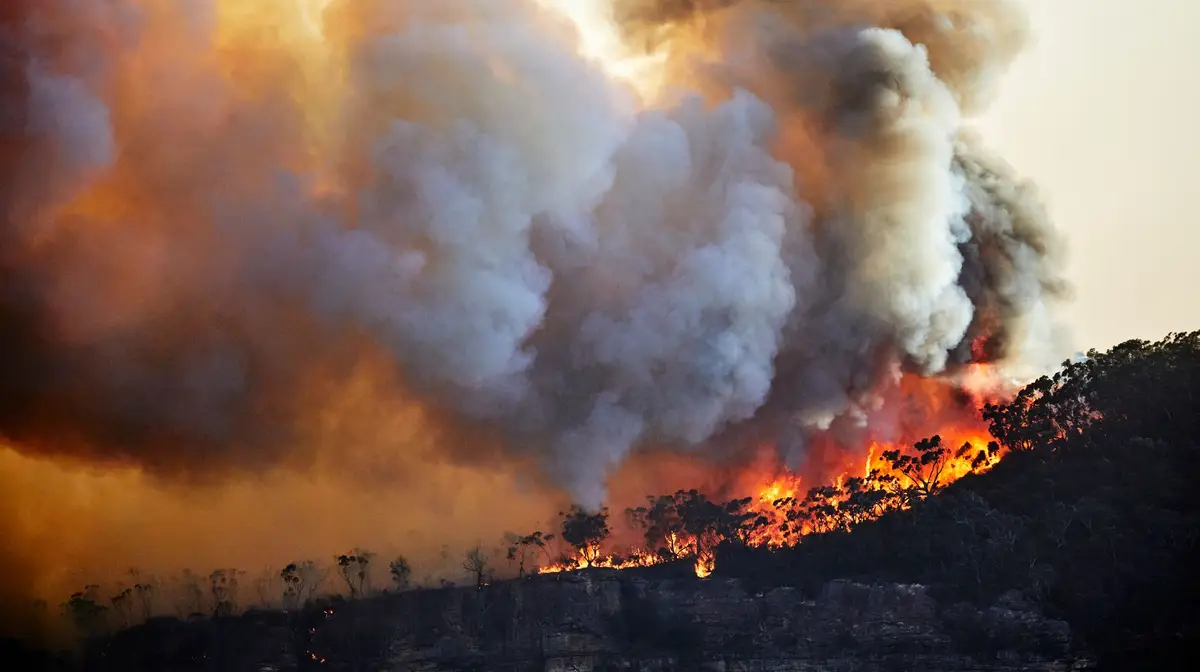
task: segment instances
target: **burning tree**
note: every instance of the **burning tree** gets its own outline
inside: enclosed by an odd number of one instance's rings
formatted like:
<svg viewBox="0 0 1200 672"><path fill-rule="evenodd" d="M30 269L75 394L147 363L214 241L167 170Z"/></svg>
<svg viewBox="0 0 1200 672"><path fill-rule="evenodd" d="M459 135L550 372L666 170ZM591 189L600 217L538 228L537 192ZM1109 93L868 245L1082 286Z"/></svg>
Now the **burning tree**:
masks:
<svg viewBox="0 0 1200 672"><path fill-rule="evenodd" d="M834 483L811 488L803 498L785 497L770 502L775 512L768 517L781 535L776 539L768 533L766 543L773 545L792 545L805 535L848 531L860 523L877 518L890 510L907 506L930 496L963 473L982 470L994 462L1000 447L993 442L973 455L976 445L967 440L953 453L946 448L939 434L916 442L909 450L895 448L883 451L880 456L882 464L873 468L869 459L867 473L863 476L840 478Z"/></svg>
<svg viewBox="0 0 1200 672"><path fill-rule="evenodd" d="M752 498L737 499L721 504L712 501L694 489L656 497L647 497L649 506L627 509L627 515L632 524L641 530L649 549L663 559L672 560L710 553L720 542L728 540L748 540L754 524L764 520L759 514L748 510Z"/></svg>
<svg viewBox="0 0 1200 672"><path fill-rule="evenodd" d="M888 462L892 472L902 477L908 484L902 491L911 500L928 498L943 484L942 475L953 457L942 444L942 439L938 434L918 441L913 447L915 454L906 454L897 449L882 452L882 457ZM954 456L961 459L971 450L971 444L965 443Z"/></svg>
<svg viewBox="0 0 1200 672"><path fill-rule="evenodd" d="M649 551L667 559L678 559L690 551L687 537L683 531L683 525L678 509L676 496L647 496L648 506L627 509L626 514L635 528L641 528Z"/></svg>
<svg viewBox="0 0 1200 672"><path fill-rule="evenodd" d="M609 512L606 507L595 513L590 513L578 506L573 506L568 512L560 512L561 520L561 538L575 549L583 567L592 567L601 556L601 544L612 534L608 524Z"/></svg>
<svg viewBox="0 0 1200 672"><path fill-rule="evenodd" d="M815 533L819 534L847 529L847 516L843 506L847 498L843 486L839 484L812 487L803 498L786 497L772 503L779 513L781 538L775 545L782 546L795 544L803 535Z"/></svg>
<svg viewBox="0 0 1200 672"><path fill-rule="evenodd" d="M840 497L836 508L841 522L840 529L848 530L858 524L877 518L889 510L897 508L901 505L901 501L892 488L887 487L890 478L876 473L866 477L853 477L846 480L841 488Z"/></svg>
<svg viewBox="0 0 1200 672"><path fill-rule="evenodd" d="M1056 387L1056 378L1043 377L1022 388L1011 402L1000 404L987 403L982 410L982 416L989 424L991 434L1005 447L1014 452L1028 452L1046 444L1059 433L1053 418L1051 403L1039 403L1043 399L1048 402Z"/></svg>

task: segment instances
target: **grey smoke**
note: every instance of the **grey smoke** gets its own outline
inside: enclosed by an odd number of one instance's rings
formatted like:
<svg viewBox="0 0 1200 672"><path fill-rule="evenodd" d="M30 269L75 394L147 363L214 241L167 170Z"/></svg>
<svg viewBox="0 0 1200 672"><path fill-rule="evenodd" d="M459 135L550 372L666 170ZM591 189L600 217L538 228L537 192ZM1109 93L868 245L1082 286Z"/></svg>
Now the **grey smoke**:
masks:
<svg viewBox="0 0 1200 672"><path fill-rule="evenodd" d="M15 324L0 360L1 431L24 450L133 461L164 473L194 473L290 461L307 451L303 421L367 348L385 352L399 397L416 400L497 441L513 456L532 455L581 505L600 506L607 476L635 450L665 447L729 453L746 427L772 428L786 457L797 459L810 432L871 419L879 381L903 371L936 376L968 360L970 340L983 333L997 339L993 359L1007 367L1042 359L1065 286L1058 273L1061 245L1033 191L965 135L964 121L1015 51L992 3L909 2L900 22L863 3L718 3L712 23L723 28L699 72L705 88L646 110L542 20L541 10L525 0L398 1L372 14L372 3L345 0L344 9L363 29L343 46L349 68L330 133L338 140L317 171L304 160L305 114L292 93L286 54L277 55L277 85L248 94L209 66L213 15L196 8L142 16L142 32L119 51L106 51L102 74L26 68L25 122L2 129L7 137L69 155L4 188L4 323ZM59 206L107 179L138 196L128 208L74 212ZM34 15L16 39L31 63L54 60L61 46L38 37ZM780 148L781 128L800 123L809 127L821 153L797 157ZM122 97L115 72L145 79L147 100ZM77 36L108 34L102 14L63 29ZM0 177L16 176L38 159L26 153ZM816 6L842 8L826 24L812 23ZM808 161L824 167L824 183L803 180ZM60 19L64 2L42 8L41 21ZM1000 38L963 28L974 16ZM49 240L34 239L31 221L50 226ZM453 445L447 458L470 456L471 445Z"/></svg>

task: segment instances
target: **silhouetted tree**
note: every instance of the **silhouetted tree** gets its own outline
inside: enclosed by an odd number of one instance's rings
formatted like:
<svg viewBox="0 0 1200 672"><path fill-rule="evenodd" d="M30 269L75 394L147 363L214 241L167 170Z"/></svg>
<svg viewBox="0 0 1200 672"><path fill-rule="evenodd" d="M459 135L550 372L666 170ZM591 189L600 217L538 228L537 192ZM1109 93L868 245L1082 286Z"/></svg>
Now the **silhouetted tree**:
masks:
<svg viewBox="0 0 1200 672"><path fill-rule="evenodd" d="M690 539L685 535L683 518L679 510L678 497L682 491L673 495L647 496L648 506L626 509L627 516L633 526L642 530L644 540L649 550L667 559L678 559L689 553Z"/></svg>
<svg viewBox="0 0 1200 672"><path fill-rule="evenodd" d="M209 586L211 598L211 605L213 616L230 616L238 613L238 595L240 580L244 573L238 569L214 569L209 576Z"/></svg>
<svg viewBox="0 0 1200 672"><path fill-rule="evenodd" d="M203 586L204 580L201 576L189 569L184 569L179 581L180 587L179 601L176 605L177 614L182 618L192 614L199 614L204 612L204 590Z"/></svg>
<svg viewBox="0 0 1200 672"><path fill-rule="evenodd" d="M481 546L477 545L467 551L464 557L462 567L473 579L477 588L481 588L487 585L489 581L489 562L487 553L483 550Z"/></svg>
<svg viewBox="0 0 1200 672"><path fill-rule="evenodd" d="M298 606L303 590L303 578L296 563L289 563L280 572L280 577L283 583L284 589L283 600L285 608L294 608Z"/></svg>
<svg viewBox="0 0 1200 672"><path fill-rule="evenodd" d="M568 512L560 512L561 522L561 538L575 549L586 565L590 566L598 560L601 554L601 545L611 533L608 523L609 513L607 507L595 513L590 513L578 506L573 506Z"/></svg>
<svg viewBox="0 0 1200 672"><path fill-rule="evenodd" d="M153 576L144 575L136 568L130 568L128 573L133 583L133 595L141 608L143 621L149 619L153 612L153 600L158 591L157 583Z"/></svg>
<svg viewBox="0 0 1200 672"><path fill-rule="evenodd" d="M1051 377L1043 377L1024 387L1011 402L1004 404L985 404L981 416L989 423L990 431L1000 444L1014 452L1027 452L1049 443L1058 433L1050 413L1050 406L1045 403L1035 403L1053 393L1055 382Z"/></svg>
<svg viewBox="0 0 1200 672"><path fill-rule="evenodd" d="M942 486L941 478L952 457L944 446L939 435L919 440L913 447L915 454L907 454L897 449L882 452L882 458L888 462L891 468L907 482L904 491L910 500L925 499ZM970 449L969 443L964 447Z"/></svg>
<svg viewBox="0 0 1200 672"><path fill-rule="evenodd" d="M996 441L989 441L986 448L978 452L971 462L971 470L978 471L984 467L993 464L999 459L1001 448L1000 444Z"/></svg>
<svg viewBox="0 0 1200 672"><path fill-rule="evenodd" d="M841 488L838 514L841 520L841 529L849 529L866 521L875 519L902 504L902 499L895 494L895 488L891 487L893 478L876 473L866 477L852 477L847 479Z"/></svg>
<svg viewBox="0 0 1200 672"><path fill-rule="evenodd" d="M405 556L400 555L389 563L389 568L392 584L396 591L401 592L408 589L410 585L412 572L411 566Z"/></svg>
<svg viewBox="0 0 1200 672"><path fill-rule="evenodd" d="M98 584L89 584L81 591L72 594L62 606L63 613L70 621L79 635L87 639L92 639L103 635L107 630L105 619L106 607L100 604Z"/></svg>
<svg viewBox="0 0 1200 672"><path fill-rule="evenodd" d="M526 573L526 563L539 555L544 555L549 562L548 544L554 539L554 535L546 535L539 531L535 531L527 535L509 535L506 540L508 544L506 558L511 562L515 562L518 567L518 577L524 577Z"/></svg>
<svg viewBox="0 0 1200 672"><path fill-rule="evenodd" d="M132 622L133 592L132 588L125 587L109 598L109 600L120 622L121 628L128 627Z"/></svg>
<svg viewBox="0 0 1200 672"><path fill-rule="evenodd" d="M648 506L627 509L626 513L633 525L642 529L644 538L649 548L661 557L672 560L709 552L722 542L730 540L747 540L755 526L763 523L759 515L748 510L752 498L735 499L724 503L713 502L695 489L678 491L673 494L647 498Z"/></svg>
<svg viewBox="0 0 1200 672"><path fill-rule="evenodd" d="M370 563L374 554L357 548L347 554L339 555L335 557L338 572L349 589L351 599L365 595L369 589L369 581Z"/></svg>
<svg viewBox="0 0 1200 672"><path fill-rule="evenodd" d="M320 568L311 560L290 563L281 570L280 575L284 585L284 592L283 596L285 608L297 608L312 599L316 592L327 576L327 571Z"/></svg>
<svg viewBox="0 0 1200 672"><path fill-rule="evenodd" d="M845 522L839 506L839 500L842 494L841 489L835 485L812 487L800 502L788 512L788 521L797 524L797 530L801 533L825 533L845 529Z"/></svg>
<svg viewBox="0 0 1200 672"><path fill-rule="evenodd" d="M269 608L272 602L274 596L278 594L276 590L275 581L279 575L270 567L264 567L255 578L252 583L259 605L263 608Z"/></svg>

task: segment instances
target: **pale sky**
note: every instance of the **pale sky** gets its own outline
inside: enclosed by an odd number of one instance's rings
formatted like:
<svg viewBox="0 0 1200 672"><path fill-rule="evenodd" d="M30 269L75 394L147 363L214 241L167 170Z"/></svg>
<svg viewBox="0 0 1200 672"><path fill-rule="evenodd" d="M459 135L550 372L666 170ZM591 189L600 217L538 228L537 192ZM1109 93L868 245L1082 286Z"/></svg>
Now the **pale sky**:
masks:
<svg viewBox="0 0 1200 672"><path fill-rule="evenodd" d="M1128 338L1158 339L1169 332L1200 329L1200 215L1190 199L1200 197L1200 53L1200 0L1022 0L1032 14L1038 40L1007 77L1001 97L981 125L986 138L1019 170L1039 183L1055 220L1068 237L1070 252L1068 276L1076 288L1076 298L1066 315L1078 349L1105 348Z"/></svg>

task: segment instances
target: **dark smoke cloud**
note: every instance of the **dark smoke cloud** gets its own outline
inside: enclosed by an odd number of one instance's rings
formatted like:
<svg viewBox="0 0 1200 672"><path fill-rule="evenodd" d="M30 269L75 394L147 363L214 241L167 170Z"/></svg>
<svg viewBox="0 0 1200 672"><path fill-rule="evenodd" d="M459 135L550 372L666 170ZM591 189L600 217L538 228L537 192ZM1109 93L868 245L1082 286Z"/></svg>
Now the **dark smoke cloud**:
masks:
<svg viewBox="0 0 1200 672"><path fill-rule="evenodd" d="M1061 275L1066 245L1055 229L1046 225L1048 217L1035 184L1019 178L1003 159L985 150L976 136L964 132L957 141L954 168L963 178L971 206L966 217L972 237L960 246L965 261L960 281L976 306L976 317L965 345L976 344L983 352L960 351L959 361L1026 358L1039 367L1062 354L1058 347L1065 340L1050 312L1057 303L1070 299L1071 289ZM1024 375L1036 373L1036 368Z"/></svg>
<svg viewBox="0 0 1200 672"><path fill-rule="evenodd" d="M1024 21L1006 1L619 3L614 10L632 44L669 49L672 96L640 106L610 74L579 54L572 35L542 7L524 0L450 0L434 3L335 0L326 11L323 43L306 33L294 4L263 0L236 21L209 2L97 1L25 5L4 15L0 271L0 433L21 452L139 465L158 475L201 479L280 464L310 466L324 454L384 440L354 423L371 422L381 405L421 417L413 435L388 447L458 460L532 458L579 502L597 506L605 497L606 477L636 449L710 447L758 425L803 437L877 407L879 380L903 371L935 376L980 359L1015 370L1059 357L1052 309L1066 293L1058 271L1061 245L1032 191L964 135L964 119L984 106L995 81L1024 41ZM327 407L356 388L366 366L373 385L336 419Z"/></svg>

